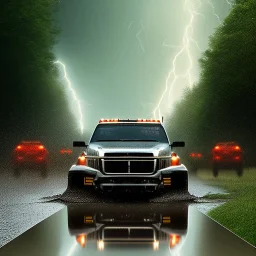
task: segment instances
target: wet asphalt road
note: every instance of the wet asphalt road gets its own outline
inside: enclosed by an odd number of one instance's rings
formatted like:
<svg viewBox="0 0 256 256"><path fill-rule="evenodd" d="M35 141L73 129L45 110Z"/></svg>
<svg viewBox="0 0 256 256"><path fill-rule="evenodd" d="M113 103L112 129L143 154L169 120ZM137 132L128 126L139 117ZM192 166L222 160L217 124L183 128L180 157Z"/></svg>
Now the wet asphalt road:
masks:
<svg viewBox="0 0 256 256"><path fill-rule="evenodd" d="M70 204L66 207L50 217L16 239L0 249L0 255L7 256L25 256L29 255L46 256L81 256L88 255L92 256L102 255L106 256L133 255L147 256L166 255L178 256L182 255L191 256L228 256L226 255L239 256L243 255L250 256L255 256L255 248L250 245L223 227L206 216L196 209L197 204L184 202L176 202L165 204L108 204Z"/></svg>
<svg viewBox="0 0 256 256"><path fill-rule="evenodd" d="M0 211L0 247L1 247L43 220L65 207L64 204L50 201L56 197L56 195L61 195L66 190L67 184L67 176L70 164L62 164L61 166L55 165L50 166L47 177L42 177L38 171L39 170L31 169L24 170L19 177L14 176L12 168L9 166L2 166L0 169L0 198L1 202ZM201 197L208 193L223 193L220 189L208 186L197 179L196 177L190 176L189 181L189 193L197 197ZM205 211L214 205L204 206L201 204L201 210Z"/></svg>

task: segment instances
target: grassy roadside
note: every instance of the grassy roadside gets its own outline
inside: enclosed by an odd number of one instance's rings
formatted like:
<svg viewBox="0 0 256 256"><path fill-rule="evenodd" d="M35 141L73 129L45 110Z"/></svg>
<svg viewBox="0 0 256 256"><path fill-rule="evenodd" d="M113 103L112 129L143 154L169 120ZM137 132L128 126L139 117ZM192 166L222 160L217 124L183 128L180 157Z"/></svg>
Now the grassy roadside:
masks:
<svg viewBox="0 0 256 256"><path fill-rule="evenodd" d="M220 171L218 178L213 178L211 170L199 170L197 174L199 178L205 181L210 185L218 186L226 190L230 194L225 194L207 195L206 198L219 199L233 199L229 200L225 204L214 209L209 212L208 215L221 224L226 227L233 232L253 245L256 246L256 168L244 169L244 175L241 177L236 176L235 171Z"/></svg>

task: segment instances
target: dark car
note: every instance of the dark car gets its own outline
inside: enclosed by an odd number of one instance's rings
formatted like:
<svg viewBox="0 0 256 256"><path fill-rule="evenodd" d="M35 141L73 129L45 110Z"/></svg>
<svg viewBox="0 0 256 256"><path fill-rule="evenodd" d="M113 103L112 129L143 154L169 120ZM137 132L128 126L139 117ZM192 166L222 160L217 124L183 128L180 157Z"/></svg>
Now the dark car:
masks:
<svg viewBox="0 0 256 256"><path fill-rule="evenodd" d="M193 151L194 152L189 153L188 156L188 161L187 159L188 165L188 171L192 173L196 173L197 169L202 167L202 165L203 157L204 157L202 153Z"/></svg>
<svg viewBox="0 0 256 256"><path fill-rule="evenodd" d="M162 190L177 190L188 191L188 173L186 167L180 163L179 157L171 149L175 147L184 147L185 142L174 142L170 145L169 140L163 126L159 120L146 119L130 120L108 119L100 121L95 130L88 145L83 142L74 142L74 146L86 146L86 150L81 155L78 159L77 164L72 166L69 172L68 186L71 188L76 187L82 187L85 189L95 189L110 192L115 190L130 191L152 192Z"/></svg>
<svg viewBox="0 0 256 256"><path fill-rule="evenodd" d="M21 141L15 148L13 153L13 157L14 167L15 174L19 174L20 170L21 169L27 167L40 167L42 174L46 174L47 170L48 158L48 152L44 145L39 141Z"/></svg>
<svg viewBox="0 0 256 256"><path fill-rule="evenodd" d="M220 142L216 144L212 150L212 162L213 174L215 177L218 176L218 173L220 169L232 169L236 170L238 176L242 176L243 172L243 164L244 160L243 153L241 146L236 142Z"/></svg>

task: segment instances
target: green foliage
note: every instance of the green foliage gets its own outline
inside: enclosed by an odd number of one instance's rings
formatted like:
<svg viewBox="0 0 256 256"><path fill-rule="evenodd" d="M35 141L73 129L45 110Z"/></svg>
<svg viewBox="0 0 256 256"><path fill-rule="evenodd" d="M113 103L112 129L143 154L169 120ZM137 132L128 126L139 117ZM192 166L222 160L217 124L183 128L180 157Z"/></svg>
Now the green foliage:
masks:
<svg viewBox="0 0 256 256"><path fill-rule="evenodd" d="M204 198L213 199L219 199L232 198L232 200L229 200L224 204L210 211L208 215L224 226L238 235L256 247L256 235L255 231L256 219L256 209L255 205L256 189L256 170L253 168L249 169L245 169L243 177L238 177L235 172L226 171L222 171L218 177L219 178L214 178L211 172L207 170L200 170L198 173L199 178L207 182L211 185L220 187L226 190L230 194L216 195L208 195Z"/></svg>
<svg viewBox="0 0 256 256"><path fill-rule="evenodd" d="M233 232L254 246L256 246L256 240L255 227L256 223L255 204L254 200L250 197L242 197L244 198L236 199L232 200L221 206L217 208L212 210L209 214L210 217L214 219L222 225L226 227Z"/></svg>
<svg viewBox="0 0 256 256"><path fill-rule="evenodd" d="M211 193L207 194L202 198L207 199L211 199L215 200L213 199L222 200L226 200L231 199L231 195L227 193L225 194L219 194L221 193L215 194L209 194Z"/></svg>
<svg viewBox="0 0 256 256"><path fill-rule="evenodd" d="M256 28L256 1L252 0L247 0L235 5L230 14L210 39L209 47L200 60L201 69L200 80L193 90L185 94L184 99L176 105L176 108L170 119L169 132L173 136L188 139L188 145L196 145L198 148L210 150L214 143L224 140L238 141L245 147L248 152L252 149L256 142L256 106L254 102L256 95L256 78L255 74L256 66L256 46L255 42Z"/></svg>
<svg viewBox="0 0 256 256"><path fill-rule="evenodd" d="M16 140L34 138L43 138L52 143L64 138L74 132L73 122L66 122L66 120L73 120L69 112L63 89L58 80L58 72L57 68L54 64L55 57L52 50L57 38L58 32L53 17L53 11L58 0L2 0L0 10L0 23L1 29L0 38L1 60L1 67L0 71L1 79L0 117L6 139L8 141L13 138Z"/></svg>

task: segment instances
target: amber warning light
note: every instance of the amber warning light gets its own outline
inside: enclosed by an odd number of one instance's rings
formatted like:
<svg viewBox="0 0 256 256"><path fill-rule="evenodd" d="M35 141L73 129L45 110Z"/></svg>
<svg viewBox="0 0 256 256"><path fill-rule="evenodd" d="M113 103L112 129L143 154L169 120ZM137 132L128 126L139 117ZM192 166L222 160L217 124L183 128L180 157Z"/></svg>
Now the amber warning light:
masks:
<svg viewBox="0 0 256 256"><path fill-rule="evenodd" d="M180 164L180 157L174 152L172 152L171 157L171 166L181 165Z"/></svg>
<svg viewBox="0 0 256 256"><path fill-rule="evenodd" d="M82 165L86 166L86 164L87 162L85 153L83 153L78 157L77 164L78 165Z"/></svg>
<svg viewBox="0 0 256 256"><path fill-rule="evenodd" d="M129 119L125 119L123 120L115 118L116 119L100 119L99 123L110 123L125 122L133 122L146 123L144 122L149 123L160 123L162 122L158 119L141 119L141 118L133 120Z"/></svg>

